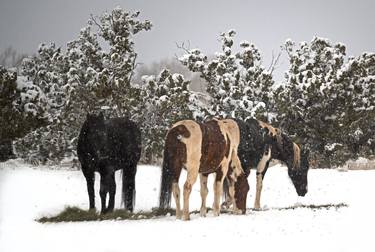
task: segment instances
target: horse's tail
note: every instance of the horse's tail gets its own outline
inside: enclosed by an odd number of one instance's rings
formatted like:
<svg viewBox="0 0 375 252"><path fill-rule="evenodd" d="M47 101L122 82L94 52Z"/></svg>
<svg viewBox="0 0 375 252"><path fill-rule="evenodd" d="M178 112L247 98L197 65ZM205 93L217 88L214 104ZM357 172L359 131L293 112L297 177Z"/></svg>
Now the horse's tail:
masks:
<svg viewBox="0 0 375 252"><path fill-rule="evenodd" d="M161 177L161 185L159 201L159 209L165 209L170 208L172 192L172 186L173 182L178 183L178 177L182 168L185 159L186 163L186 145L182 142L184 138L190 137L190 133L187 129L185 125L181 125L176 126L169 130L167 134L165 142L162 168Z"/></svg>
<svg viewBox="0 0 375 252"><path fill-rule="evenodd" d="M122 202L124 205L125 209L131 212L133 212L135 204L136 194L135 179L137 167L137 163L135 161L135 163L123 168L122 171Z"/></svg>
<svg viewBox="0 0 375 252"><path fill-rule="evenodd" d="M135 175L137 171L137 163L133 166L122 169L122 202L124 205L126 210L133 212L135 203Z"/></svg>
<svg viewBox="0 0 375 252"><path fill-rule="evenodd" d="M159 203L159 208L164 209L170 208L172 190L172 186L173 180L175 173L175 171L173 167L172 160L171 160L173 155L171 152L170 147L166 144L164 148L164 154L162 168L161 181L161 185Z"/></svg>

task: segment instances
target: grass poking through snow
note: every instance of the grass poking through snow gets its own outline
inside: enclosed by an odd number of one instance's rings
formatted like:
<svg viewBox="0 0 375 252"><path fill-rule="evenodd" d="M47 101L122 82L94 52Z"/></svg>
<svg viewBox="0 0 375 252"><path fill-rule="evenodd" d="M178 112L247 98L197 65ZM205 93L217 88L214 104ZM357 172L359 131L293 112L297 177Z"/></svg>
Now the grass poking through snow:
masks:
<svg viewBox="0 0 375 252"><path fill-rule="evenodd" d="M113 212L105 214L101 214L93 210L83 210L77 207L66 207L61 213L55 216L49 217L43 217L35 221L42 223L72 222L91 221L118 220L137 220L158 218L158 217L175 215L175 209L170 209L163 210L155 208L150 211L144 211L133 213L127 211L122 209L114 210ZM313 205L302 205L292 206L280 208L273 208L263 209L259 211L280 210L294 210L300 208L312 209L314 211L321 209L326 209L326 210L334 208L336 210L343 207L348 207L348 205L344 203L337 204ZM222 210L221 213L225 214L229 214L232 212L229 210ZM192 211L191 214L199 214L199 211ZM254 211L254 209L248 209L247 213ZM208 212L213 209L208 208Z"/></svg>
<svg viewBox="0 0 375 252"><path fill-rule="evenodd" d="M122 209L114 210L113 212L105 214L101 214L93 210L83 210L77 207L66 207L61 213L55 216L49 217L43 217L36 220L41 223L54 222L67 222L90 221L117 220L135 220L157 218L155 217L170 215L174 214L175 210L169 209L166 210L154 209L148 212L140 212L132 213L126 210Z"/></svg>

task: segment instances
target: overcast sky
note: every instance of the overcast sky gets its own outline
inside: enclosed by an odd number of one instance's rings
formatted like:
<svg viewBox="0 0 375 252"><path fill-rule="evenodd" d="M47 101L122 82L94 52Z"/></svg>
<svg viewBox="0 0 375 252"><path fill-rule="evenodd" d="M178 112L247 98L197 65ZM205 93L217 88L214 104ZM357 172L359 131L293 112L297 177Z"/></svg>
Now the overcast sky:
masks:
<svg viewBox="0 0 375 252"><path fill-rule="evenodd" d="M242 40L252 41L262 52L266 66L270 62L272 51L276 53L280 50L280 46L288 37L297 42L304 41L310 41L315 36L325 37L335 42L342 42L347 45L347 51L349 55L357 55L365 51L375 52L375 0L265 0L261 1L219 0L148 0L125 0L121 1L107 0L103 1L91 0L0 0L0 52L10 45L18 51L30 54L36 52L38 45L42 42L54 41L58 45L64 46L67 42L76 38L79 31L85 24L91 14L98 15L117 6L124 8L131 11L137 10L141 11L141 18L150 20L153 24L152 31L141 33L136 40L136 46L140 62L148 63L183 53L177 48L175 43L190 41L191 48L201 48L207 55L221 49L218 40L219 34L232 28L237 31L237 44ZM279 68L285 71L288 65L284 58Z"/></svg>

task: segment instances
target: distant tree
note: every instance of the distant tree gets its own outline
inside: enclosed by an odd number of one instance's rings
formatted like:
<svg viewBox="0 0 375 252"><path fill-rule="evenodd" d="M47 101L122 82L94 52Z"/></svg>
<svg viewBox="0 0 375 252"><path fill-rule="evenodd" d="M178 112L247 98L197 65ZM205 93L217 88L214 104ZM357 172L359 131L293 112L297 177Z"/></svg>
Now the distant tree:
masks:
<svg viewBox="0 0 375 252"><path fill-rule="evenodd" d="M0 53L0 65L1 65L8 68L13 67L14 67L18 68L21 64L23 59L27 57L27 55L25 54L19 54L16 50L11 47L7 47L4 51Z"/></svg>
<svg viewBox="0 0 375 252"><path fill-rule="evenodd" d="M221 33L220 39L222 46L222 52L216 53L214 58L211 60L198 49L186 50L186 54L179 58L181 63L188 67L190 71L200 73L200 77L206 81L207 85L206 91L210 97L209 109L207 113L208 118L213 116L242 118L255 117L266 119L273 113L268 113L273 106L271 101L273 101L271 88L274 83L271 72L267 70L262 66L260 52L254 45L246 41L240 42L241 51L237 53L233 53L235 31L232 30L227 33Z"/></svg>

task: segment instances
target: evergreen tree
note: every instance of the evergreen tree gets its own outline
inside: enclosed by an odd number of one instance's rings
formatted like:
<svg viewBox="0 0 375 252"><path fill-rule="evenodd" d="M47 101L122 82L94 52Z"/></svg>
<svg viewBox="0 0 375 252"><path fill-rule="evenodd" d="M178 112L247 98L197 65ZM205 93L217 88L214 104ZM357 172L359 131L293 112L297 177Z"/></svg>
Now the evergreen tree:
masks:
<svg viewBox="0 0 375 252"><path fill-rule="evenodd" d="M76 140L81 126L87 113L94 113L105 108L108 116L126 116L135 119L139 119L140 88L132 85L131 81L136 63L137 54L134 49L133 36L144 30L148 30L152 27L149 21L142 21L138 20L139 12L129 13L119 7L98 17L91 17L87 26L82 29L77 39L68 43L66 53L52 44L48 46L43 45L39 48L38 55L24 61L22 74L42 90L47 100L46 108L47 108L48 125L30 134L20 141L18 146L22 147L26 144L32 148L28 151L23 152L23 156L30 156L30 151L35 152L43 161L47 160L58 161L67 155L75 155Z"/></svg>
<svg viewBox="0 0 375 252"><path fill-rule="evenodd" d="M186 119L196 119L201 117L199 110L197 96L189 90L189 81L185 81L182 75L169 73L171 71L164 69L157 77L153 76L143 76L142 97L144 103L142 108L143 112L142 122L143 150L143 158L145 162L149 162L158 158L162 157L164 144L164 139L169 128L178 121Z"/></svg>
<svg viewBox="0 0 375 252"><path fill-rule="evenodd" d="M4 161L14 156L12 144L15 139L23 136L29 132L45 124L44 111L42 106L44 98L40 89L30 83L26 82L24 78L20 77L17 81L17 74L0 66L0 160Z"/></svg>
<svg viewBox="0 0 375 252"><path fill-rule="evenodd" d="M360 155L368 155L374 151L375 137L375 53L364 53L358 57L350 58L338 73L335 83L336 89L331 91L336 94L335 99L337 119L340 130L339 138L345 147L347 154L342 156L347 156L351 158L356 158Z"/></svg>
<svg viewBox="0 0 375 252"><path fill-rule="evenodd" d="M220 38L222 51L215 54L215 57L211 60L198 49L187 50L187 53L179 59L191 71L200 73L201 77L207 82L207 92L210 97L210 108L207 112L208 117L216 116L223 117L233 117L245 119L247 117L256 117L264 119L268 119L269 114L266 112L271 110L273 101L271 88L274 83L271 72L266 70L261 63L261 58L259 50L252 44L246 41L240 42L241 51L237 53L233 53L235 31L231 30L227 33L221 33Z"/></svg>
<svg viewBox="0 0 375 252"><path fill-rule="evenodd" d="M291 40L287 40L284 47L289 56L290 66L284 82L275 92L275 98L277 102L279 126L296 137L296 141L305 143L313 152L322 165L328 166L341 164L350 158L354 158L359 154L360 146L364 145L364 138L359 137L365 132L370 132L374 125L370 123L362 129L364 119L373 121L372 105L375 100L370 93L374 85L371 61L373 61L373 56L367 55L345 61L346 49L344 45L340 43L333 44L326 39L316 37L309 43L302 42L297 46Z"/></svg>

